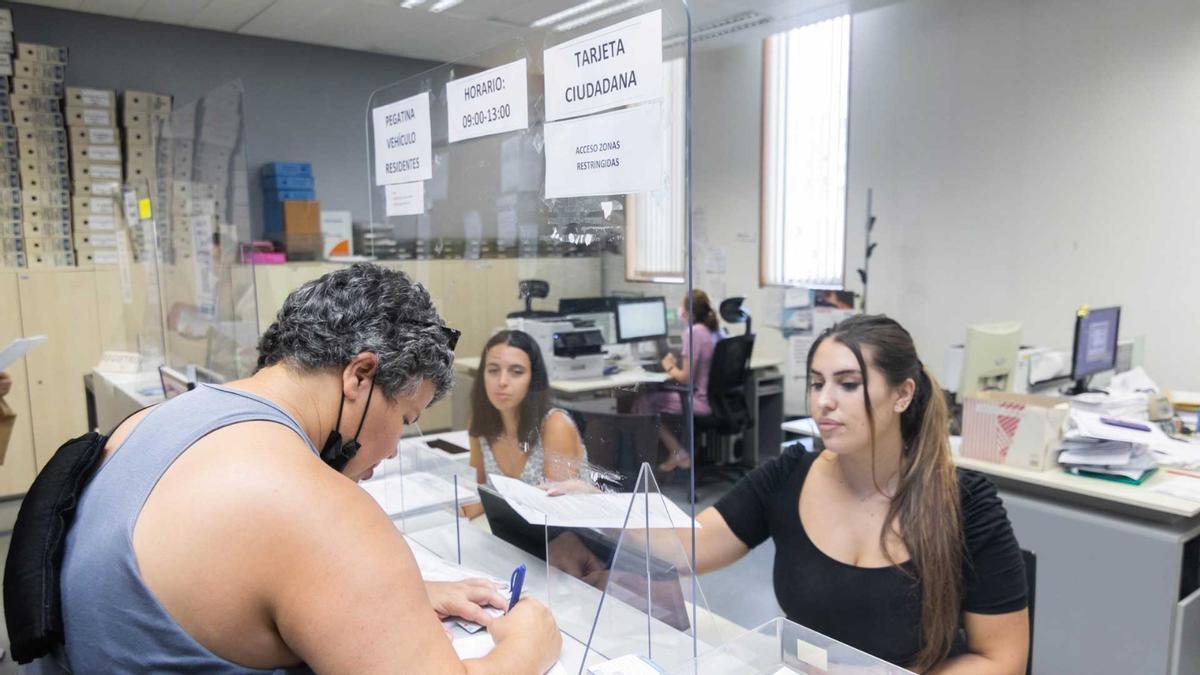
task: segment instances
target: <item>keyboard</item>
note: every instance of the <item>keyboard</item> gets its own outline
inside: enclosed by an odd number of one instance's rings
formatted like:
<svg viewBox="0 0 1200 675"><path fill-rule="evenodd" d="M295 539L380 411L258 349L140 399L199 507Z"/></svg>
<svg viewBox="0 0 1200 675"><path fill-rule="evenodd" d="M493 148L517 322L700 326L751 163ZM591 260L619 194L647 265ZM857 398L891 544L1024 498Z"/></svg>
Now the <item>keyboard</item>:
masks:
<svg viewBox="0 0 1200 675"><path fill-rule="evenodd" d="M654 362L656 363L651 363L643 364L643 369L648 372L655 373L664 373L665 371L661 363Z"/></svg>

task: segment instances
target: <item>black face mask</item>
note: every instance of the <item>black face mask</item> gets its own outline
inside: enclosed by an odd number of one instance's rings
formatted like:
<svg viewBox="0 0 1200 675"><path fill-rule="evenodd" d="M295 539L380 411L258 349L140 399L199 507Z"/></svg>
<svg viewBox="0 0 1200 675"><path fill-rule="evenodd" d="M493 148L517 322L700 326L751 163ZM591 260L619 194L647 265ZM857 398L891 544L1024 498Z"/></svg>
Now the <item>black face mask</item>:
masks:
<svg viewBox="0 0 1200 675"><path fill-rule="evenodd" d="M340 473L355 456L360 448L358 438L362 430L373 392L374 388L372 383L360 422L353 438L343 445L341 435L339 431L345 396L343 391L339 405L339 411L335 425L329 435L321 453L321 459L332 468Z"/></svg>

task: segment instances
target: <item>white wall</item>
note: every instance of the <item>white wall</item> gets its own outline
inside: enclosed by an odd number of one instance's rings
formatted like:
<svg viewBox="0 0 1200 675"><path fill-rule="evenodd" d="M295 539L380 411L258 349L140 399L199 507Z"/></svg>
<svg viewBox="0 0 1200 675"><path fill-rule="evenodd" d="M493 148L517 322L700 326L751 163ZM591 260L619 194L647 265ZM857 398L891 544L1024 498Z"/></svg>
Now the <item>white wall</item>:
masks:
<svg viewBox="0 0 1200 675"><path fill-rule="evenodd" d="M1165 387L1200 388L1200 313L1193 309L1200 286L1200 255L1200 5L1193 0L996 2L989 0L914 0L858 15L854 19L851 114L851 222L861 222L867 186L874 188L880 247L875 257L870 310L891 313L911 329L926 360L939 365L946 346L962 339L967 323L1015 318L1024 322L1026 342L1069 347L1077 305L1122 305L1122 338L1146 335L1146 369ZM851 251L861 251L861 230L849 243Z"/></svg>

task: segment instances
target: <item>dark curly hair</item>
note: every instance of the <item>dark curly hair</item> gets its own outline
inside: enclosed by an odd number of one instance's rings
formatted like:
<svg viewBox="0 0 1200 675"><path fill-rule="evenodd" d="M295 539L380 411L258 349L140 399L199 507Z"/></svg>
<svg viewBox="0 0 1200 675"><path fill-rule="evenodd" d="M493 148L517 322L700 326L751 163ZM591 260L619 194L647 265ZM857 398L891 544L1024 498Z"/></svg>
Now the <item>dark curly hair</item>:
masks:
<svg viewBox="0 0 1200 675"><path fill-rule="evenodd" d="M452 386L454 355L440 326L444 325L426 289L403 273L373 264L360 263L335 271L307 283L290 293L271 325L259 339L258 369L280 363L306 370L342 368L361 352L375 353L379 361L375 382L388 399L411 393L426 379L435 385L435 401L443 397Z"/></svg>

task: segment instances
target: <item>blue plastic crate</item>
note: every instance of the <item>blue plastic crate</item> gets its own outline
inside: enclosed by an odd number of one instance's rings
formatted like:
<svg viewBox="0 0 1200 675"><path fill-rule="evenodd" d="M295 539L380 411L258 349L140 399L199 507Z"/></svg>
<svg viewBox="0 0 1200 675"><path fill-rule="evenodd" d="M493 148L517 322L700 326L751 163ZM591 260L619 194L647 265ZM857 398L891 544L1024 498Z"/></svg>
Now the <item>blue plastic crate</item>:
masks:
<svg viewBox="0 0 1200 675"><path fill-rule="evenodd" d="M263 177L287 176L312 177L312 168L311 163L305 162L271 162L263 165L261 171Z"/></svg>
<svg viewBox="0 0 1200 675"><path fill-rule="evenodd" d="M278 191L285 190L311 190L315 189L315 180L310 176L262 176L262 185L265 190L273 189Z"/></svg>

